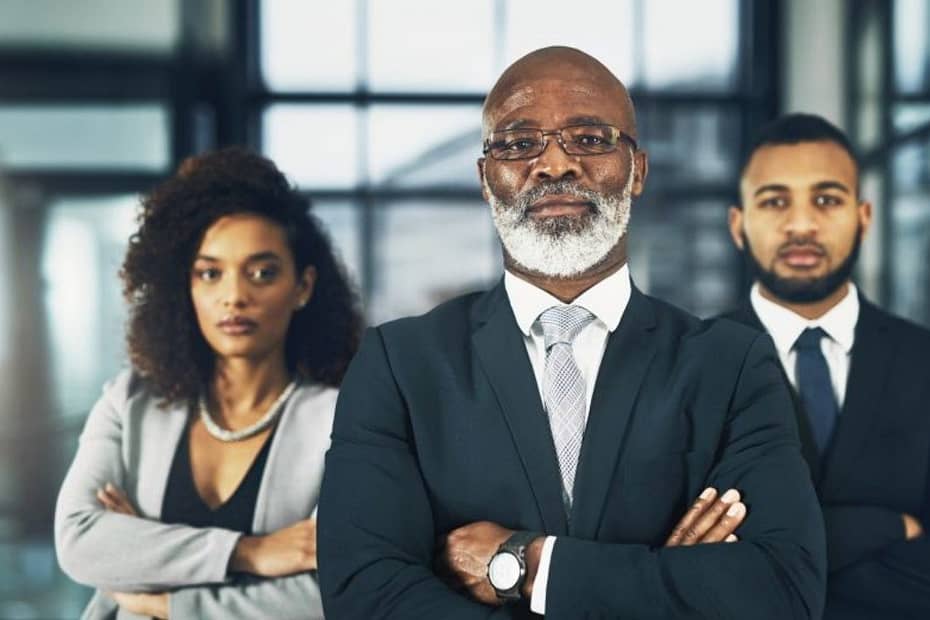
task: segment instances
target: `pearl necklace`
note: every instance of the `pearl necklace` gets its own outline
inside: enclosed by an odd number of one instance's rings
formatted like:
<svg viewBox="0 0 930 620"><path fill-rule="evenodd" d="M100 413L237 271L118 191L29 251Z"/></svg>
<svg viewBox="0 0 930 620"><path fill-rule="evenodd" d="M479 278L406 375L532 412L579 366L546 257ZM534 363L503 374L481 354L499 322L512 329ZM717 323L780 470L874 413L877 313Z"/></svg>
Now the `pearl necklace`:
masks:
<svg viewBox="0 0 930 620"><path fill-rule="evenodd" d="M214 420L208 409L205 398L201 396L199 400L199 413L207 431L215 438L224 442L234 442L246 439L253 436L267 428L275 421L283 407L283 405L295 390L297 385L296 381L291 381L263 416L251 426L234 431L222 428Z"/></svg>

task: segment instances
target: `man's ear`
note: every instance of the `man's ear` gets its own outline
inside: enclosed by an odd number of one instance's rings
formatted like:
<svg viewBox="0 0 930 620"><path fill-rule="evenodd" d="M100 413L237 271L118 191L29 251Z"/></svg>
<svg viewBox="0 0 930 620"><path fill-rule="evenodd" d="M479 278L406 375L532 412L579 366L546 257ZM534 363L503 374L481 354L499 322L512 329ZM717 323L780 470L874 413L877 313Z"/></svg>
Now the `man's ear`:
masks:
<svg viewBox="0 0 930 620"><path fill-rule="evenodd" d="M642 150L634 151L633 160L634 158L633 181L631 192L633 196L640 196L644 190L645 186L645 182L648 172L649 165L648 162L648 156L646 152Z"/></svg>
<svg viewBox="0 0 930 620"><path fill-rule="evenodd" d="M477 159L477 164L478 174L482 195L485 201L487 202L491 201L487 191L485 179L485 165L486 159L483 157Z"/></svg>
<svg viewBox="0 0 930 620"><path fill-rule="evenodd" d="M872 223L873 215L872 203L868 201L860 201L858 207L858 215L863 238L868 234Z"/></svg>
<svg viewBox="0 0 930 620"><path fill-rule="evenodd" d="M744 243L744 236L743 219L744 215L743 210L739 205L731 205L728 211L728 226L731 238L737 248L741 251L745 250Z"/></svg>

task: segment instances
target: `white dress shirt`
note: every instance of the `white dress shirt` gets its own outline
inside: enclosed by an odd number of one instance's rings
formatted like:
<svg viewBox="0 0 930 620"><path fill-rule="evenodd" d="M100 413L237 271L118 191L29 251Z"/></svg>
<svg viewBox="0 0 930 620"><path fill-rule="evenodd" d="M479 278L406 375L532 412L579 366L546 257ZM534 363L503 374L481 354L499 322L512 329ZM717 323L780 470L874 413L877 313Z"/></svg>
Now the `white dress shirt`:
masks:
<svg viewBox="0 0 930 620"><path fill-rule="evenodd" d="M820 327L830 337L821 339L821 347L829 369L836 401L841 410L844 402L855 330L860 306L856 286L850 281L847 293L841 301L819 318L810 320L762 296L758 283L753 285L750 295L750 301L763 326L772 338L789 381L797 388L796 364L797 352L792 348L804 329Z"/></svg>
<svg viewBox="0 0 930 620"><path fill-rule="evenodd" d="M545 402L543 395L543 381L546 354L543 330L538 320L541 313L554 306L574 305L584 307L596 318L580 331L572 343L573 355L586 385L585 423L589 412L598 372L605 350L608 336L617 328L629 301L631 293L629 266L625 265L615 273L602 280L579 296L570 304L565 304L545 291L506 271L503 282L518 325L524 337L524 341L540 394L541 402ZM530 609L535 613L544 614L549 568L556 537L548 536L545 540L530 603Z"/></svg>

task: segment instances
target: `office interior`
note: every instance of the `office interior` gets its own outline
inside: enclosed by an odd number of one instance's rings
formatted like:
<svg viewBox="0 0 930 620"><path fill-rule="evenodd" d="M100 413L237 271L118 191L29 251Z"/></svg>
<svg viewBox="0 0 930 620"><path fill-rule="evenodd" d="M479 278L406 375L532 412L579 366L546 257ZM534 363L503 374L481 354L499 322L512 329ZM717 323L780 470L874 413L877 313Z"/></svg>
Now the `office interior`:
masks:
<svg viewBox="0 0 930 620"><path fill-rule="evenodd" d="M629 262L637 287L706 317L731 307L746 292L748 274L725 229L727 208L736 201L739 165L754 131L781 112L802 111L821 114L848 132L862 157L862 195L875 204L875 226L863 247L856 278L863 292L883 307L930 327L930 0L478 0L0 0L0 618L76 618L91 592L65 578L56 564L52 540L53 503L85 418L106 380L125 366L124 323L126 316L118 272L142 194L167 177L186 156L231 144L247 145L272 158L311 200L356 284L369 324L423 312L450 296L491 286L501 275L501 253L487 206L482 200L475 165L481 149L480 109L485 93L506 65L531 49L554 44L573 45L599 58L628 85L637 108L640 143L651 159L646 193L633 203Z"/></svg>

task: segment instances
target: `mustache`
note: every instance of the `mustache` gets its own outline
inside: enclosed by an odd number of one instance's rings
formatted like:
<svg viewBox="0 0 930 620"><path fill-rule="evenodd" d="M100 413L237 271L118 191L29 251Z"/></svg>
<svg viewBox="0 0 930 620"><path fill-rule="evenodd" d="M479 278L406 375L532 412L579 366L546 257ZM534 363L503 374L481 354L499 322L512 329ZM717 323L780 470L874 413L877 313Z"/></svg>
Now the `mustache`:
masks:
<svg viewBox="0 0 930 620"><path fill-rule="evenodd" d="M811 251L821 256L825 256L827 252L824 246L811 239L800 238L798 239L791 239L779 246L777 252L777 256L782 256L794 250L799 250Z"/></svg>
<svg viewBox="0 0 930 620"><path fill-rule="evenodd" d="M531 206L542 198L551 195L568 195L586 200L591 203L592 208L596 214L600 212L599 202L602 197L599 193L586 188L580 184L572 181L563 180L538 185L517 195L514 201L522 213L526 215Z"/></svg>

